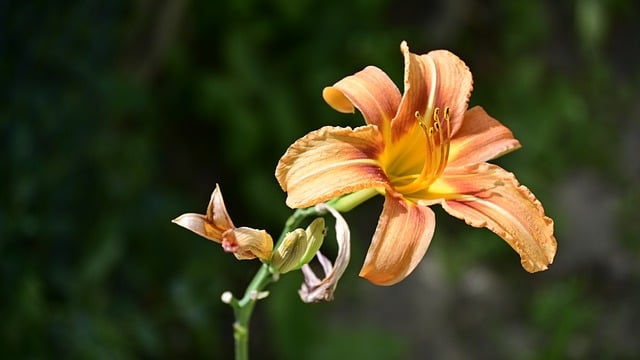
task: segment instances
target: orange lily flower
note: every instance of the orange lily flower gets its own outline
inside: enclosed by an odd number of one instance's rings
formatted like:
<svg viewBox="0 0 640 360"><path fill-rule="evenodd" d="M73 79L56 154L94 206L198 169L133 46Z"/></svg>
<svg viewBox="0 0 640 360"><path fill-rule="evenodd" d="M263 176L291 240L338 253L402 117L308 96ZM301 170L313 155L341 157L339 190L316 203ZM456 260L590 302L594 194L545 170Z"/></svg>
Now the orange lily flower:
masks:
<svg viewBox="0 0 640 360"><path fill-rule="evenodd" d="M225 251L233 253L236 258L240 260L253 259L257 257L264 260L270 260L273 248L273 242L272 238L266 231L245 227L236 228L233 224L226 208L219 186L216 183L216 187L213 192L205 215L190 213L184 214L171 221L199 235L215 242L220 243Z"/></svg>
<svg viewBox="0 0 640 360"><path fill-rule="evenodd" d="M429 205L439 204L450 214L475 227L486 227L501 237L520 255L522 267L529 272L545 270L556 254L556 241L553 235L553 220L545 216L543 206L525 186L520 185L513 174L487 161L521 147L510 130L491 117L480 107L466 108L472 88L472 76L466 65L456 55L440 49L421 56L411 53L405 41L401 46L405 64L404 95L380 68L371 66L324 89L322 98L339 112L353 113L356 107L363 115L367 125L355 128L327 126L309 133L292 144L280 160L276 170L276 176L283 190L288 193L287 205L293 208L303 208L347 194L367 189L385 196L383 209L360 275L378 285L389 285L399 282L412 272L426 252L435 230L435 216Z"/></svg>

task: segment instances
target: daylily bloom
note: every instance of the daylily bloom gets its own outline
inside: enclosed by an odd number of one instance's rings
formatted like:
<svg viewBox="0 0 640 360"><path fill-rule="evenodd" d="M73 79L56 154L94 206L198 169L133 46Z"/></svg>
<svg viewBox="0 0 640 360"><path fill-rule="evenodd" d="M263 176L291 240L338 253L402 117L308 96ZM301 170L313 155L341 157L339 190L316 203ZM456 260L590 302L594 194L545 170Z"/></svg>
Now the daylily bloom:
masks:
<svg viewBox="0 0 640 360"><path fill-rule="evenodd" d="M205 215L190 213L186 213L171 221L199 235L215 242L220 243L225 251L233 253L237 259L241 260L259 258L265 260L270 259L273 247L273 241L270 235L266 231L245 227L236 228L233 224L226 208L219 186L216 183L216 187L213 192Z"/></svg>
<svg viewBox="0 0 640 360"><path fill-rule="evenodd" d="M542 205L525 186L520 185L513 174L487 161L519 148L520 144L508 129L477 106L467 110L467 104L472 88L472 75L466 66L456 55L440 49L421 56L411 53L406 43L401 43L405 67L403 95L381 69L371 66L324 89L323 97L328 104L340 112L351 113L357 108L363 115L367 125L355 128L327 126L309 133L292 144L280 160L276 170L276 176L283 190L288 193L287 205L293 208L303 208L347 194L367 190L386 196L383 209L360 275L378 285L390 285L398 282L412 272L424 255L434 234L435 216L429 205L441 204L445 211L475 227L486 227L501 237L520 255L522 267L529 272L545 270L556 254L556 241L553 235L553 221L545 215Z"/></svg>

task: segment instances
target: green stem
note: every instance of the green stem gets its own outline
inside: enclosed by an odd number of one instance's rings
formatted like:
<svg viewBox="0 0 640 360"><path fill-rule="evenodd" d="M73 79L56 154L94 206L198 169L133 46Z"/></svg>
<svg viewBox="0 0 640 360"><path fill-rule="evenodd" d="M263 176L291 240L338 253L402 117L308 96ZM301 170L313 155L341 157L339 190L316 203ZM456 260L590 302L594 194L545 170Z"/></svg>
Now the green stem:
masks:
<svg viewBox="0 0 640 360"><path fill-rule="evenodd" d="M268 284L276 280L270 271L268 264L263 264L247 287L244 295L241 300L231 299L229 303L233 307L235 318L234 329L235 351L235 360L248 360L249 356L248 344L249 342L249 325L252 313L256 303L260 298L262 293ZM309 216L318 215L314 207L304 209L298 209L288 218L279 239L274 248L275 249L283 240L286 234L298 226L302 220Z"/></svg>
<svg viewBox="0 0 640 360"><path fill-rule="evenodd" d="M249 324L253 309L258 299L258 295L273 279L269 271L267 264L263 264L248 286L242 299L233 304L234 308L234 312L236 320L234 324L235 356L236 360L248 360Z"/></svg>
<svg viewBox="0 0 640 360"><path fill-rule="evenodd" d="M379 190L375 188L368 188L370 189L365 189L336 198L326 203L340 212L348 212L362 203L376 195L380 194L382 190Z"/></svg>
<svg viewBox="0 0 640 360"><path fill-rule="evenodd" d="M249 324L253 310L257 301L265 296L264 289L272 282L278 280L271 271L269 264L263 264L247 287L244 296L239 300L232 297L229 302L233 309L236 320L234 324L235 356L235 360L248 360L249 352L248 348L249 338ZM329 202L337 210L343 212L349 211L363 202L379 193L378 189L367 189L340 197ZM297 227L306 217L321 215L313 206L305 209L297 209L287 220L280 236L273 249L277 249L287 234Z"/></svg>

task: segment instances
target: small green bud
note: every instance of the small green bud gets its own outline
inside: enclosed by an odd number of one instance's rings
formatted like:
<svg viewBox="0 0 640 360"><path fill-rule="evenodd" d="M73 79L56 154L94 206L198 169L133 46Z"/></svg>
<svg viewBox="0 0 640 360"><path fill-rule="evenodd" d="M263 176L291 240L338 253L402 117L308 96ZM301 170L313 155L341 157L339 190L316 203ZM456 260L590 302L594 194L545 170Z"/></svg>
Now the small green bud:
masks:
<svg viewBox="0 0 640 360"><path fill-rule="evenodd" d="M298 268L310 262L320 248L323 242L326 233L325 224L324 218L319 217L312 221L306 229L305 232L307 237L308 243L306 250L304 254L298 263Z"/></svg>
<svg viewBox="0 0 640 360"><path fill-rule="evenodd" d="M298 269L312 260L320 248L323 242L325 234L325 223L324 218L315 218L305 230L298 228L286 234L282 242L273 253L271 260L271 267L274 273L284 273Z"/></svg>
<svg viewBox="0 0 640 360"><path fill-rule="evenodd" d="M271 267L278 273L285 273L299 268L299 259L301 259L305 253L308 246L307 234L304 229L299 228L288 233L273 254L271 260Z"/></svg>

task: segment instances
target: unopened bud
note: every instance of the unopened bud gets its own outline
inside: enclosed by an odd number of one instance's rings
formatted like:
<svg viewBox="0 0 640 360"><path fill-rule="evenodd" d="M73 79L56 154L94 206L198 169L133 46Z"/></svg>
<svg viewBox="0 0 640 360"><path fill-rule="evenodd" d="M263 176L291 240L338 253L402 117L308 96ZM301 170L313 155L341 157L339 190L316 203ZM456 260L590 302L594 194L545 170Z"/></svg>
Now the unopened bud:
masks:
<svg viewBox="0 0 640 360"><path fill-rule="evenodd" d="M307 236L308 243L307 248L304 254L298 263L298 268L310 262L316 254L320 248L323 242L326 232L325 223L324 218L319 217L312 221L306 229L305 232Z"/></svg>
<svg viewBox="0 0 640 360"><path fill-rule="evenodd" d="M225 291L221 296L221 301L226 304L230 304L232 302L233 298L233 296L231 292L229 291Z"/></svg>
<svg viewBox="0 0 640 360"><path fill-rule="evenodd" d="M298 228L285 235L285 237L273 254L271 260L271 265L274 270L279 273L285 273L299 268L298 264L300 259L303 257L307 248L307 235L304 229Z"/></svg>

